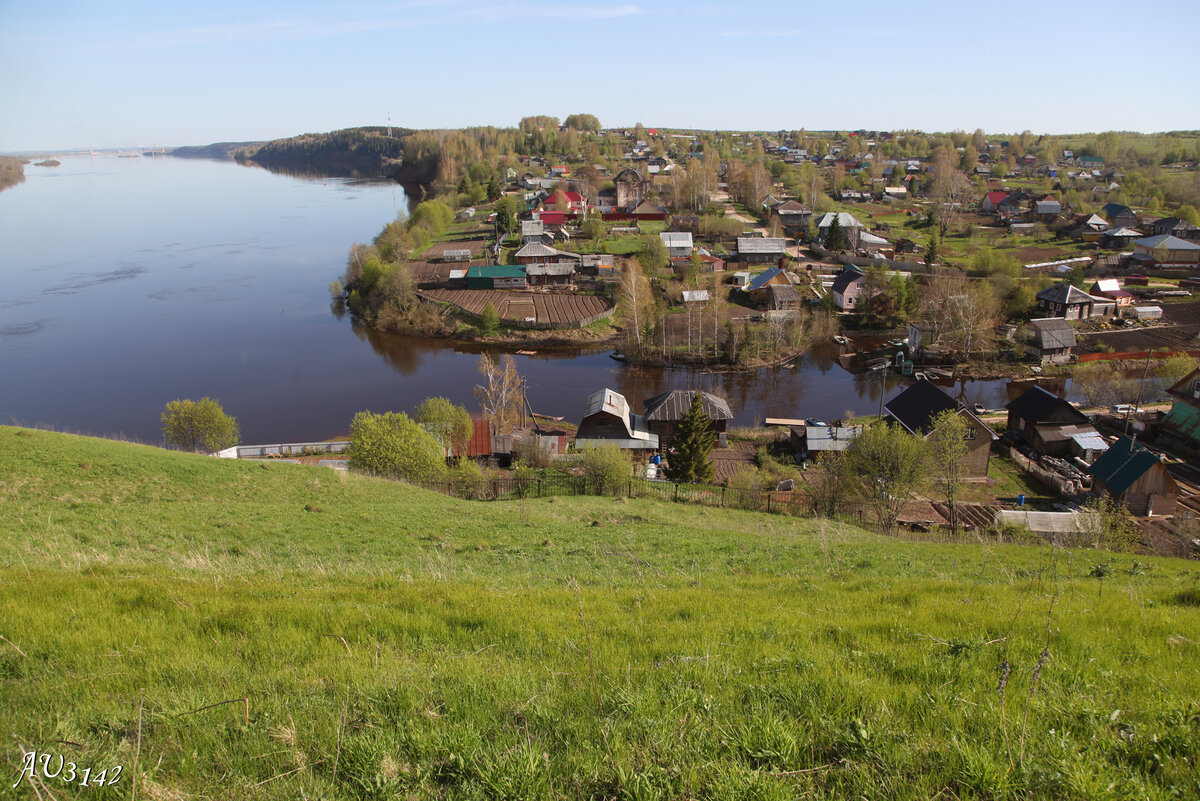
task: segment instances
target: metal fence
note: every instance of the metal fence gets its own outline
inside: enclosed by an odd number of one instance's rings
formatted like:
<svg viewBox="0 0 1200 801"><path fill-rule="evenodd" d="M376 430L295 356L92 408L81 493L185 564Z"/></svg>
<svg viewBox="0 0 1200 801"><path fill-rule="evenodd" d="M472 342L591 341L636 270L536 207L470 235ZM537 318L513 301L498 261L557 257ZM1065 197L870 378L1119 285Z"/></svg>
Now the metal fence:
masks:
<svg viewBox="0 0 1200 801"><path fill-rule="evenodd" d="M542 477L521 477L511 476L487 478L477 481L455 480L421 483L421 487L454 497L469 500L508 500L557 496L601 496L656 499L715 507L806 517L815 516L813 501L807 494L794 490L743 490L720 486L677 483L632 477L615 483L591 476L562 474Z"/></svg>

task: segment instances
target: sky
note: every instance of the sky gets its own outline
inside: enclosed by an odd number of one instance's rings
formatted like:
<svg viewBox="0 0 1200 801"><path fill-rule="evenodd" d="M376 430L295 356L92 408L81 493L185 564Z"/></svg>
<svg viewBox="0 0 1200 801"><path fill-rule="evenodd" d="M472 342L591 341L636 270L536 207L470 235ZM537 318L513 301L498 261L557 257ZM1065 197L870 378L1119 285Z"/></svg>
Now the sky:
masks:
<svg viewBox="0 0 1200 801"><path fill-rule="evenodd" d="M1195 0L1146 0L1133 6L1111 0L1001 4L892 0L765 2L652 2L648 0L401 0L397 2L125 2L0 0L0 152L186 145L269 139L360 125L394 124L415 129L516 124L523 115L594 113L603 125L756 130L847 129L1061 133L1113 130L1157 131L1200 128L1200 109L1188 98L1200 70L1200 50L1194 43Z"/></svg>

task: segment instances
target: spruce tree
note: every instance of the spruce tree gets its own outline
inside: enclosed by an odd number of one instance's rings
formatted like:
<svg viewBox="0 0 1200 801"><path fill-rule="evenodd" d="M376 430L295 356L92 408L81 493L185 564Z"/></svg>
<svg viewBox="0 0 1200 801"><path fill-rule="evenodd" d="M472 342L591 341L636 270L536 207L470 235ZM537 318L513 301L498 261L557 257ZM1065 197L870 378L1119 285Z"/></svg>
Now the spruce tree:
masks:
<svg viewBox="0 0 1200 801"><path fill-rule="evenodd" d="M834 212L827 236L826 241L826 246L830 251L839 252L847 249L847 242L845 233L840 222L840 213Z"/></svg>
<svg viewBox="0 0 1200 801"><path fill-rule="evenodd" d="M716 441L716 435L712 430L712 420L704 411L700 393L695 393L690 408L680 421L669 456L669 465L666 471L670 480L687 483L704 483L712 481L715 473L714 465L709 461L709 455Z"/></svg>

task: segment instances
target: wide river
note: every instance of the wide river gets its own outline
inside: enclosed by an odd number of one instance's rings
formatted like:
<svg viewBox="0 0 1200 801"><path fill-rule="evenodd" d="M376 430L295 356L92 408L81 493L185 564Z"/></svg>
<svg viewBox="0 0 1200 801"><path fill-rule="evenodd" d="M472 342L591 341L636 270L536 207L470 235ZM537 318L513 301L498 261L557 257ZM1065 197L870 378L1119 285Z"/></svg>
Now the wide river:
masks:
<svg viewBox="0 0 1200 801"><path fill-rule="evenodd" d="M228 162L105 155L60 157L59 168L25 167L27 181L0 195L0 421L159 442L161 409L170 399L214 397L239 421L245 443L319 440L346 433L355 411L412 410L426 396L443 395L474 410L478 351L437 340L367 334L331 314L327 285L340 274L351 242L365 242L408 205L397 184L285 176ZM516 358L535 411L578 421L586 395L606 386L619 390L640 410L642 399L671 388L701 388L727 396L740 424L753 424L767 417L841 417L847 412L875 414L883 380L889 396L908 380L893 376L855 376L841 369L830 346L816 349L793 369L765 369L743 374L712 374L682 369L634 369L610 360L607 350L551 351ZM965 401L1001 406L1009 397L1003 382L972 382L956 388Z"/></svg>

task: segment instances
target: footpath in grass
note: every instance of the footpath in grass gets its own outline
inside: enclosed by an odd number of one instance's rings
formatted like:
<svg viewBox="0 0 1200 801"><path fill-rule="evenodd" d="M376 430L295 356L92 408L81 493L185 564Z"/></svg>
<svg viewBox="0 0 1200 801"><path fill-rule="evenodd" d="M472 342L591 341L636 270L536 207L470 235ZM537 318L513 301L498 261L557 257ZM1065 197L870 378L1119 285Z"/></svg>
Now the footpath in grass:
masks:
<svg viewBox="0 0 1200 801"><path fill-rule="evenodd" d="M1044 548L907 543L834 524L646 501L582 498L483 503L458 501L393 483L293 465L225 462L98 440L0 427L0 728L8 735L0 797L36 798L28 785L17 786L21 745L97 768L124 766L117 785L82 789L52 777L40 780L59 797L128 798L135 773L139 798L933 798L1168 798L1200 795L1200 568L1193 562Z"/></svg>

